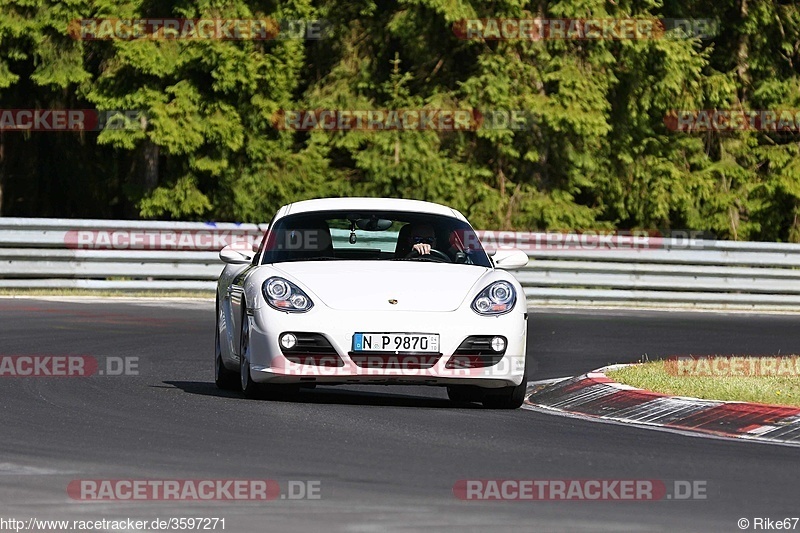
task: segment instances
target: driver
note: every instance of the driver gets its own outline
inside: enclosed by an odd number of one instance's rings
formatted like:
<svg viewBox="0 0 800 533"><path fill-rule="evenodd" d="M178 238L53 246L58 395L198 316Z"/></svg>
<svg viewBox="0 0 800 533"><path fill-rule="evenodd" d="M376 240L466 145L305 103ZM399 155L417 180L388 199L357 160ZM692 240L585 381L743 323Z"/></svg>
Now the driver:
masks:
<svg viewBox="0 0 800 533"><path fill-rule="evenodd" d="M434 229L430 224L420 223L413 226L409 235L409 243L412 249L420 255L430 255L431 249L436 248L436 238Z"/></svg>

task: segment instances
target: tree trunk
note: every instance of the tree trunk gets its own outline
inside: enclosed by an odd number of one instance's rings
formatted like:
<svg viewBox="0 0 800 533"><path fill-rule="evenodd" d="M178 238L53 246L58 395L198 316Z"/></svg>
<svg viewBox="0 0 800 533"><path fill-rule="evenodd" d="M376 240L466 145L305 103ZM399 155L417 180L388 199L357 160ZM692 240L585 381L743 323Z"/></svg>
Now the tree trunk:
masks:
<svg viewBox="0 0 800 533"><path fill-rule="evenodd" d="M794 203L793 215L793 219L792 224L789 231L789 242L796 243L800 243L800 200L796 199Z"/></svg>
<svg viewBox="0 0 800 533"><path fill-rule="evenodd" d="M4 134L0 131L0 217L3 216L3 187L5 179L4 161L4 157L5 139Z"/></svg>
<svg viewBox="0 0 800 533"><path fill-rule="evenodd" d="M740 34L739 39L736 56L737 64L736 70L740 83L740 92L739 97L743 107L748 95L747 89L748 81L749 37L745 34ZM739 8L740 18L743 23L746 20L748 12L747 0L739 0Z"/></svg>
<svg viewBox="0 0 800 533"><path fill-rule="evenodd" d="M145 191L149 192L156 188L158 184L159 162L159 147L149 139L145 141L142 156L143 160L142 175L142 183Z"/></svg>

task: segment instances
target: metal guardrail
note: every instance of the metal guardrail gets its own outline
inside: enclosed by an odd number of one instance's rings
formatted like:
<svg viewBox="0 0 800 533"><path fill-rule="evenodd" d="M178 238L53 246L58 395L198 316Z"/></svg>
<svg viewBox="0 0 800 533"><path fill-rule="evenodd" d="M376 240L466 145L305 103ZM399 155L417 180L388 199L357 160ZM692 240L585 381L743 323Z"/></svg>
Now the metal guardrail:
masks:
<svg viewBox="0 0 800 533"><path fill-rule="evenodd" d="M796 244L702 240L688 242L683 239L664 239L654 238L633 249L624 246L603 248L540 245L528 250L531 263L517 275L529 301L542 303L605 304L624 304L670 306L775 308L800 311L800 245Z"/></svg>
<svg viewBox="0 0 800 533"><path fill-rule="evenodd" d="M488 249L506 244L524 249L531 259L527 267L516 272L530 303L593 304L616 304L772 308L800 310L800 244L649 238L635 240L622 236L605 240L555 234L496 232L485 231L477 233ZM235 241L259 242L267 226L250 224L7 218L0 218L0 288L71 288L125 290L177 290L212 291L222 267L217 251L223 246Z"/></svg>
<svg viewBox="0 0 800 533"><path fill-rule="evenodd" d="M0 218L0 288L69 288L123 290L184 290L212 292L223 266L217 251L231 242L259 242L267 225L219 223L9 218Z"/></svg>

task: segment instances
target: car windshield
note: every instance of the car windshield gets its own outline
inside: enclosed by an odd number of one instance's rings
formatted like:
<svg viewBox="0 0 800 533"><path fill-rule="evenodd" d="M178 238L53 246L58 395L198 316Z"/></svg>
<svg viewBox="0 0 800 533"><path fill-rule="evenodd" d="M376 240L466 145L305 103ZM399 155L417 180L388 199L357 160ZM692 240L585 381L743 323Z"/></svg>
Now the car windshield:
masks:
<svg viewBox="0 0 800 533"><path fill-rule="evenodd" d="M451 217L409 212L362 211L358 212L336 212L307 213L287 216L280 219L267 231L259 249L257 263L264 264L293 261L360 260L409 261L425 261L490 267L490 262L474 231L467 223Z"/></svg>

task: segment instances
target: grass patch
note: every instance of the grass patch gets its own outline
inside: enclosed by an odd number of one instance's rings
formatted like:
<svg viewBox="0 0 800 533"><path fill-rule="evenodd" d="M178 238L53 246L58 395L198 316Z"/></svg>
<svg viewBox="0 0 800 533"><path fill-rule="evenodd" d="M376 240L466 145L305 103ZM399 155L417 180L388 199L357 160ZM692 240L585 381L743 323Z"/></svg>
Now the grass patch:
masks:
<svg viewBox="0 0 800 533"><path fill-rule="evenodd" d="M107 297L170 298L202 298L206 299L214 297L214 291L194 291L178 290L174 291L166 290L143 290L133 291L111 290L71 289L0 289L0 296L13 296L24 297L47 296L59 296L70 297L74 296Z"/></svg>
<svg viewBox="0 0 800 533"><path fill-rule="evenodd" d="M608 376L614 380L635 387L666 394L714 400L752 402L800 407L800 371L787 375L788 368L800 370L800 356L783 356L767 358L745 358L715 357L709 359L710 369L724 369L719 372L692 372L679 370L675 360L648 362L607 372ZM690 375L693 373L704 373L713 375ZM746 369L761 369L754 372ZM732 366L732 362L740 366Z"/></svg>

